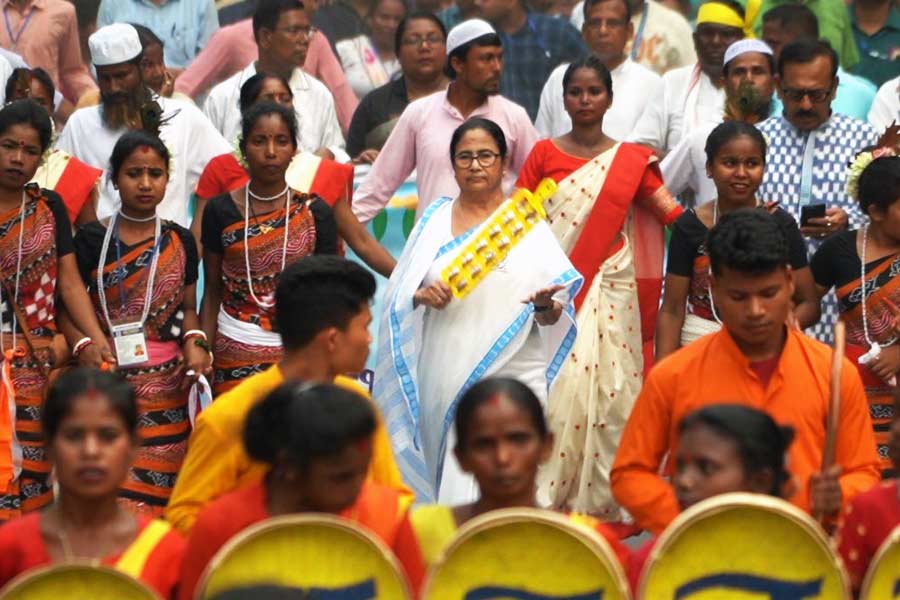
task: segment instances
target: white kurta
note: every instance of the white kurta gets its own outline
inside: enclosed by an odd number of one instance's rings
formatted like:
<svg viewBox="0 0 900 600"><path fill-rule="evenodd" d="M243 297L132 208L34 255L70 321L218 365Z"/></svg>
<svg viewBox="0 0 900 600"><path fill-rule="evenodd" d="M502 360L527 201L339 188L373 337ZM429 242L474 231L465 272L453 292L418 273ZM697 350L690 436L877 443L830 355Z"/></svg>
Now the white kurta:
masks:
<svg viewBox="0 0 900 600"><path fill-rule="evenodd" d="M880 87L871 106L868 116L868 122L880 132L882 132L894 121L900 122L900 76L886 82Z"/></svg>
<svg viewBox="0 0 900 600"><path fill-rule="evenodd" d="M660 166L665 184L667 188L673 196L679 196L687 190L692 190L694 194L694 202L698 205L712 200L717 197L717 190L712 179L707 176L706 167L707 160L705 149L707 138L717 125L710 124L701 126L681 140L663 159Z"/></svg>
<svg viewBox="0 0 900 600"><path fill-rule="evenodd" d="M700 126L719 123L723 119L725 96L724 89L716 88L708 76L695 65L676 69L665 74L662 79L662 85L648 103L627 141L643 144L665 152L669 151L679 143L681 139Z"/></svg>
<svg viewBox="0 0 900 600"><path fill-rule="evenodd" d="M603 127L604 133L615 140L623 140L630 134L650 99L655 97L662 85L662 78L647 68L630 60L626 60L611 72L613 87L613 101L604 118ZM541 93L540 106L534 125L542 137L558 137L570 131L572 126L570 118L564 107L562 81L569 64L563 64L556 68L551 74Z"/></svg>
<svg viewBox="0 0 900 600"><path fill-rule="evenodd" d="M289 83L294 96L294 106L298 124L300 146L305 150L312 152L324 147L329 149L339 161L346 162L349 158L344 150L345 143L338 121L333 98L327 87L318 80L296 67L291 77ZM204 104L203 111L215 127L228 141L235 142L241 131L241 114L239 104L240 90L242 85L257 72L255 61L240 72L214 87L210 92Z"/></svg>
<svg viewBox="0 0 900 600"><path fill-rule="evenodd" d="M213 127L196 106L191 103L165 98L158 98L164 119L171 119L160 127L160 137L172 155L170 175L165 197L158 208L158 213L162 218L172 220L183 226L190 225L189 205L191 196L204 169L212 158L232 151L232 147ZM91 166L105 170L101 183L97 217L102 218L111 215L119 204L119 197L107 175L111 155L116 142L128 130L124 127L113 131L104 124L101 113L102 105L78 109L69 119L57 143L57 148L72 155Z"/></svg>

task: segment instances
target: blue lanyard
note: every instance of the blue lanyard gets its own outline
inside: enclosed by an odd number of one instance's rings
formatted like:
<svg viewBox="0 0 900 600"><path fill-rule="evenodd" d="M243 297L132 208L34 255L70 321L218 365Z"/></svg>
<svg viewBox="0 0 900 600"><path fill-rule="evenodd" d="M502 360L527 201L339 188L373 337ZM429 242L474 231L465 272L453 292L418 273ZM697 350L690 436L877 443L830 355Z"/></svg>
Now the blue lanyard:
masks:
<svg viewBox="0 0 900 600"><path fill-rule="evenodd" d="M645 27L647 22L649 9L649 2L644 2L642 15L634 40L630 55L631 60L637 60L639 49L641 45Z"/></svg>
<svg viewBox="0 0 900 600"><path fill-rule="evenodd" d="M122 268L121 260L122 260L121 248L122 244L118 233L119 223L117 219L114 233L116 249L116 272L118 273ZM125 279L124 275L118 286L121 304L123 311L126 305L127 297L124 289ZM164 232L161 231L155 243L151 257L155 255L159 252ZM141 280L137 283L139 284L144 280L149 272L148 268L141 273ZM148 303L152 295L152 289L148 295ZM98 295L105 292L102 290L98 290ZM150 264L151 266L153 263L152 257Z"/></svg>
<svg viewBox="0 0 900 600"><path fill-rule="evenodd" d="M13 49L15 49L21 36L27 28L36 9L36 7L32 6L19 28L17 34L13 34L11 25L8 14L8 4L3 10L6 28L7 31L12 44Z"/></svg>

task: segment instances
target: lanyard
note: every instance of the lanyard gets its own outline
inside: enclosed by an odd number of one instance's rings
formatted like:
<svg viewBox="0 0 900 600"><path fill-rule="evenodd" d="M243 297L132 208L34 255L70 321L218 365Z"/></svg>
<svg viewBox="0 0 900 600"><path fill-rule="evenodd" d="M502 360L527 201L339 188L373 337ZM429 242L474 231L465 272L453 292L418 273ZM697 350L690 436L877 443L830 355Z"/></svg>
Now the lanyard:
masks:
<svg viewBox="0 0 900 600"><path fill-rule="evenodd" d="M3 8L6 29L12 44L12 49L16 48L20 38L30 23L30 21L37 7L32 6L28 13L24 18L16 34L14 36L8 13L8 5Z"/></svg>
<svg viewBox="0 0 900 600"><path fill-rule="evenodd" d="M534 36L534 40L540 49L545 55L547 59L551 59L551 53L545 44L543 38L538 31L536 26L533 21L530 15L527 18L527 23L529 28Z"/></svg>
<svg viewBox="0 0 900 600"><path fill-rule="evenodd" d="M802 160L800 186L800 205L803 206L810 204L812 194L813 172L816 137L816 131L812 130L808 134L805 146Z"/></svg>
<svg viewBox="0 0 900 600"><path fill-rule="evenodd" d="M630 55L631 59L636 61L642 41L645 27L647 22L649 9L649 2L644 2L642 15L635 36L632 48Z"/></svg>
<svg viewBox="0 0 900 600"><path fill-rule="evenodd" d="M108 310L103 282L103 273L107 255L113 231L118 231L117 222L118 213L114 213L110 219L101 249L97 272L97 290L103 315L111 331L113 327ZM141 327L146 321L150 308L158 261L161 238L161 219L157 215L155 229L154 248L150 266L150 271L146 288L144 304L140 321ZM123 296L123 306L124 304L124 292L120 290L123 282L119 282L120 292ZM119 245L118 234L117 237L117 251ZM117 271L119 266L117 263Z"/></svg>

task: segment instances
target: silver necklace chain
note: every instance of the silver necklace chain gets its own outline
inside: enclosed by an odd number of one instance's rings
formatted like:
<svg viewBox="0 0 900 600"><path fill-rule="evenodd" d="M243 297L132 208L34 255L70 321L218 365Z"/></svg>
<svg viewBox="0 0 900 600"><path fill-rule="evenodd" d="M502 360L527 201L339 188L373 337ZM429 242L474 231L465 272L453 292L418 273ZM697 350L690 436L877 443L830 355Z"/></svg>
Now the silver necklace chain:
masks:
<svg viewBox="0 0 900 600"><path fill-rule="evenodd" d="M246 275L249 294L253 300L260 308L268 310L274 307L275 303L261 300L256 296L253 287L249 256L249 227L250 199L252 194L250 191L250 184L249 180L245 187L244 228L244 248ZM285 211L284 236L282 252L282 260L281 271L285 269L288 242L289 236L289 228L291 196L288 185L278 196L285 195ZM277 196L270 199L264 199L261 201L273 201ZM260 198L252 196L259 200Z"/></svg>

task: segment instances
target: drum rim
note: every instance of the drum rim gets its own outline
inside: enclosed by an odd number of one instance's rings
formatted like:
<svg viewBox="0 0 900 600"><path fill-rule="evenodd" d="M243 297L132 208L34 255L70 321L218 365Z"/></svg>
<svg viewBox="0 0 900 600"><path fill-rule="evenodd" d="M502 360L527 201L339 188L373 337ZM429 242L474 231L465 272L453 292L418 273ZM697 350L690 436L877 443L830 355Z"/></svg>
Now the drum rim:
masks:
<svg viewBox="0 0 900 600"><path fill-rule="evenodd" d="M873 583L875 568L889 551L891 547L900 543L900 524L892 530L879 547L866 571L860 591L859 600L867 600L870 596L871 591L870 589Z"/></svg>
<svg viewBox="0 0 900 600"><path fill-rule="evenodd" d="M98 565L87 561L76 560L63 563L57 563L30 569L21 573L9 581L0 591L0 599L8 598L11 593L35 580L41 579L58 572L62 573L67 571L82 572L100 572L118 579L133 586L136 590L140 590L146 593L148 598L153 598L157 600L163 600L157 591L142 581L109 565L102 564Z"/></svg>
<svg viewBox="0 0 900 600"><path fill-rule="evenodd" d="M624 597L629 598L629 586L623 565L620 565L615 553L610 544L600 535L585 526L572 521L566 515L545 509L525 507L515 507L494 510L475 517L459 527L453 538L441 552L436 560L429 566L422 590L421 599L429 599L436 574L445 564L449 556L460 546L479 534L497 527L515 523L532 524L536 522L553 527L571 535L580 541L602 562L607 566Z"/></svg>
<svg viewBox="0 0 900 600"><path fill-rule="evenodd" d="M738 508L753 508L784 517L809 533L812 538L832 561L839 574L845 597L850 598L851 588L846 569L841 558L835 551L828 536L817 521L809 514L783 499L768 495L745 492L732 492L703 500L679 514L659 536L645 564L649 566L655 562L663 552L678 539L685 529L698 522ZM639 600L645 598L650 570L645 568L641 574L635 598Z"/></svg>
<svg viewBox="0 0 900 600"><path fill-rule="evenodd" d="M305 513L283 515L272 517L251 525L242 530L229 539L216 553L205 568L194 593L195 600L201 600L204 596L213 570L218 567L232 550L270 531L298 525L313 525L329 527L354 535L363 541L373 546L393 569L400 583L406 599L412 598L408 580L397 558L387 545L370 529L361 524L328 513Z"/></svg>

